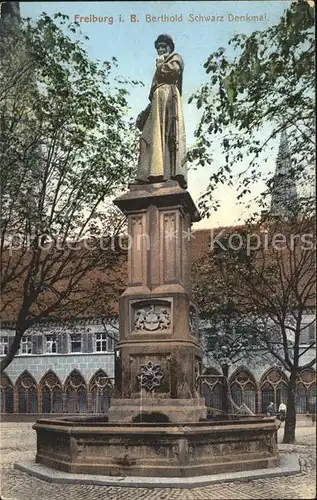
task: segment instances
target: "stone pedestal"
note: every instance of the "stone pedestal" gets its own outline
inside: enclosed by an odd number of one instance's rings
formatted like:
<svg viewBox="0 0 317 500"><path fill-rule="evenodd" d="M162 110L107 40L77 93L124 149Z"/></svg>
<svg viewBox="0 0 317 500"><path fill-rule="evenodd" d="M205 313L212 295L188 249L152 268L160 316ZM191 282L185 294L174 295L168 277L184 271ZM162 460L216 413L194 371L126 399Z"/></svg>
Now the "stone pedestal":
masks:
<svg viewBox="0 0 317 500"><path fill-rule="evenodd" d="M109 411L109 422L130 421L140 413L162 412L173 422L196 422L206 417L205 405L199 394L197 378L201 370L202 353L199 345L198 332L198 313L197 308L191 297L190 263L191 223L199 220L199 214L188 192L180 187L174 180L162 183L130 186L130 191L115 200L115 204L128 216L129 253L128 258L128 287L120 299L120 340L117 353L115 378L116 392Z"/></svg>
<svg viewBox="0 0 317 500"><path fill-rule="evenodd" d="M128 215L129 239L129 269L128 286L120 299L120 340L116 354L116 397L112 399L108 423L97 417L76 417L40 420L34 425L37 435L37 449L36 462L70 473L103 474L111 476L168 477L191 477L237 471L276 467L279 460L277 445L277 421L273 418L232 416L229 420L202 421L206 416L206 407L200 396L198 383L202 356L198 336L198 314L196 306L191 297L190 270L190 226L199 216L188 192L180 188L176 182L171 181L163 184L131 186L130 191L114 202Z"/></svg>

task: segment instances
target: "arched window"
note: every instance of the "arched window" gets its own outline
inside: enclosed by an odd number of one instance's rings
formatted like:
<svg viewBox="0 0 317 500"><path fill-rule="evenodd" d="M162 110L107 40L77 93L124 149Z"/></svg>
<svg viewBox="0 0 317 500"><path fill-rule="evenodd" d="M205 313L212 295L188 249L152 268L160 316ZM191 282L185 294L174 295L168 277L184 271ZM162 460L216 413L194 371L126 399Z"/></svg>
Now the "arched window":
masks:
<svg viewBox="0 0 317 500"><path fill-rule="evenodd" d="M18 409L19 413L38 413L37 385L35 379L26 371L21 374L16 383L17 390L18 394Z"/></svg>
<svg viewBox="0 0 317 500"><path fill-rule="evenodd" d="M261 397L262 409L262 413L266 413L269 403L274 402L275 397L274 392L274 387L268 382L264 382L261 388Z"/></svg>
<svg viewBox="0 0 317 500"><path fill-rule="evenodd" d="M256 413L256 384L255 379L251 372L245 368L241 367L234 372L230 378L230 389L233 401L239 407L244 404L254 413Z"/></svg>
<svg viewBox="0 0 317 500"><path fill-rule="evenodd" d="M28 413L36 413L38 412L37 403L37 391L35 386L31 386L29 389L28 396Z"/></svg>
<svg viewBox="0 0 317 500"><path fill-rule="evenodd" d="M89 385L92 398L92 409L93 413L106 413L109 409L111 398L113 391L113 386L109 378L106 373L102 370L98 370L92 377Z"/></svg>
<svg viewBox="0 0 317 500"><path fill-rule="evenodd" d="M275 366L264 373L261 379L260 388L261 386L262 400L262 412L266 414L267 407L270 402L273 402L275 410L277 413L281 401L287 405L287 393L288 381L287 377L279 367Z"/></svg>
<svg viewBox="0 0 317 500"><path fill-rule="evenodd" d="M306 413L307 409L306 395L306 391L305 386L299 383L296 388L296 396L295 401L296 409L296 413Z"/></svg>
<svg viewBox="0 0 317 500"><path fill-rule="evenodd" d="M304 413L306 412L315 413L316 403L315 397L316 393L316 371L312 368L307 368L300 371L297 382L296 403L296 408L299 413Z"/></svg>
<svg viewBox="0 0 317 500"><path fill-rule="evenodd" d="M46 386L44 386L42 390L42 413L50 413L51 411L51 393L50 389Z"/></svg>
<svg viewBox="0 0 317 500"><path fill-rule="evenodd" d="M52 412L57 413L62 413L63 409L62 396L62 389L56 386L52 392Z"/></svg>
<svg viewBox="0 0 317 500"><path fill-rule="evenodd" d="M48 371L43 377L40 383L41 392L42 398L42 413L60 413L63 411L62 406L62 388L60 380L57 376L53 371Z"/></svg>
<svg viewBox="0 0 317 500"><path fill-rule="evenodd" d="M203 388L203 396L205 399L205 403L207 407L214 408L221 410L223 409L223 389L224 391L223 385L221 385L218 381L214 384L209 383L211 382L203 381L202 390Z"/></svg>
<svg viewBox="0 0 317 500"><path fill-rule="evenodd" d="M205 403L207 407L223 411L224 386L224 380L221 374L215 369L210 367L211 368L207 368L203 374L202 383L202 394L205 399Z"/></svg>
<svg viewBox="0 0 317 500"><path fill-rule="evenodd" d="M21 413L27 413L27 392L25 388L21 386L18 389L18 412Z"/></svg>
<svg viewBox="0 0 317 500"><path fill-rule="evenodd" d="M250 408L253 413L256 413L256 388L255 384L249 383L244 386L243 391L243 402Z"/></svg>
<svg viewBox="0 0 317 500"><path fill-rule="evenodd" d="M285 403L283 404L287 405L287 384L283 379L276 387L276 410L278 410L280 403Z"/></svg>
<svg viewBox="0 0 317 500"><path fill-rule="evenodd" d="M310 414L311 413L315 413L316 411L316 386L311 386L308 391L309 407Z"/></svg>
<svg viewBox="0 0 317 500"><path fill-rule="evenodd" d="M14 407L13 388L8 386L5 389L5 409L6 413L13 413L14 411Z"/></svg>
<svg viewBox="0 0 317 500"><path fill-rule="evenodd" d="M1 413L13 413L14 408L13 403L13 385L11 381L8 376L4 373L1 375L0 382L0 389L1 409Z"/></svg>
<svg viewBox="0 0 317 500"><path fill-rule="evenodd" d="M242 404L242 389L240 385L239 386L236 382L232 384L230 386L232 398L236 405L241 406Z"/></svg>
<svg viewBox="0 0 317 500"><path fill-rule="evenodd" d="M73 370L68 376L65 382L66 404L66 409L68 413L82 413L87 412L87 390L85 381L81 374L77 370Z"/></svg>

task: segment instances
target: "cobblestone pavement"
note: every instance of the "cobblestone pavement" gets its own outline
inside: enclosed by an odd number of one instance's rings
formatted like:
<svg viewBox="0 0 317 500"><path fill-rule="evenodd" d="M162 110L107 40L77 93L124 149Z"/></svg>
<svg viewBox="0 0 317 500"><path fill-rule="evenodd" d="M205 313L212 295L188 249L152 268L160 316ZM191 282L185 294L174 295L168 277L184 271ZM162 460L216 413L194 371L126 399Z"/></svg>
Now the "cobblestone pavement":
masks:
<svg viewBox="0 0 317 500"><path fill-rule="evenodd" d="M297 453L300 457L301 473L294 476L263 479L244 482L231 482L190 489L166 488L159 489L97 486L83 485L62 485L49 483L32 477L13 468L14 462L35 458L36 436L31 423L2 423L0 439L1 465L1 500L144 500L171 500L254 499L311 499L316 498L316 464L315 425L297 427L297 441L295 445L279 445L280 453ZM281 441L283 430L279 429L279 441Z"/></svg>

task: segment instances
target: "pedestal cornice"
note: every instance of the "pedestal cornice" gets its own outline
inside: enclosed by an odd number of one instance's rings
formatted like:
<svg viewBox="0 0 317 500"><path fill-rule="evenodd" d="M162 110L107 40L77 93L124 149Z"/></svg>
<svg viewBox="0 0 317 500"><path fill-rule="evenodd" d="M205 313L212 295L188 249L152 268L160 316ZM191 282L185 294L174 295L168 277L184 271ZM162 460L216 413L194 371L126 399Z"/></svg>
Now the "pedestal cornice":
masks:
<svg viewBox="0 0 317 500"><path fill-rule="evenodd" d="M199 222L201 218L197 208L188 191L184 189L182 189L176 181L166 181L168 182L149 184L129 184L130 191L120 196L114 200L114 204L118 206L124 213L135 211L145 210L151 205L158 207L180 206L184 211L186 213L190 214L192 222Z"/></svg>

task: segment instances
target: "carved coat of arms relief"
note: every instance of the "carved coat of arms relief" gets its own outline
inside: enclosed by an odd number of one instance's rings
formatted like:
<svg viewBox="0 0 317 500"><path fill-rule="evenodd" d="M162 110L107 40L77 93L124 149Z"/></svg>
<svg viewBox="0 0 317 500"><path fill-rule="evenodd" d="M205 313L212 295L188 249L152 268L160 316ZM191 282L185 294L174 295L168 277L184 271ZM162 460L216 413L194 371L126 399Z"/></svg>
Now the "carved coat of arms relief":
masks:
<svg viewBox="0 0 317 500"><path fill-rule="evenodd" d="M135 331L162 331L168 329L171 323L170 316L170 312L167 307L151 305L150 306L138 309L135 311L134 328Z"/></svg>

